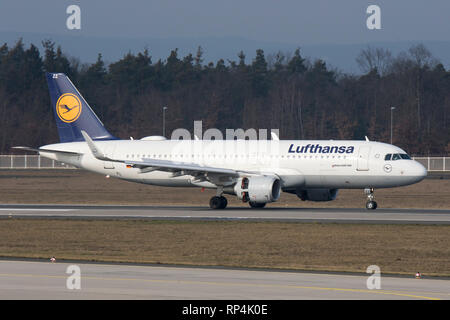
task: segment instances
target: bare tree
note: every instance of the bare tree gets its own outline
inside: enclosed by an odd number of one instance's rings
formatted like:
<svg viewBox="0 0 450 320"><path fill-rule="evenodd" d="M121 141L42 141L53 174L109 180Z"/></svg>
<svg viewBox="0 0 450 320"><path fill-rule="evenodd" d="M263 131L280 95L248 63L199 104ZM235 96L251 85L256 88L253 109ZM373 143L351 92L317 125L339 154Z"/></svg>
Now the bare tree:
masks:
<svg viewBox="0 0 450 320"><path fill-rule="evenodd" d="M408 51L410 57L414 62L418 68L434 68L440 62L435 58L434 58L431 52L422 44L418 44L411 47Z"/></svg>
<svg viewBox="0 0 450 320"><path fill-rule="evenodd" d="M392 61L392 54L390 50L381 48L373 48L369 46L367 49L363 49L358 56L356 60L360 68L364 73L368 73L376 69L380 75L385 75L389 71Z"/></svg>
<svg viewBox="0 0 450 320"><path fill-rule="evenodd" d="M430 69L435 67L439 62L438 60L434 58L430 51L422 44L418 44L411 47L408 51L410 58L415 65L414 71L416 80L416 93L417 113L417 117L418 129L420 130L422 126L422 111L421 111L423 84L424 73L425 69Z"/></svg>

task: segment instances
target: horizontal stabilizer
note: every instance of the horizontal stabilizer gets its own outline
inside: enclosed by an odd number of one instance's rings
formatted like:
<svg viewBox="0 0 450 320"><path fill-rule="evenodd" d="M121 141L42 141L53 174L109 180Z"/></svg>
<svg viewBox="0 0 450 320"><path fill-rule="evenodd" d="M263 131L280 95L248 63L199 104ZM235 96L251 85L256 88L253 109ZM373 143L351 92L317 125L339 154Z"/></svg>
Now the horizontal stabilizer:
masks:
<svg viewBox="0 0 450 320"><path fill-rule="evenodd" d="M56 150L39 148L39 149L28 147L22 146L18 146L16 147L12 147L12 149L23 151L27 151L41 153L41 152L50 153L60 154L73 155L80 155L80 153L67 151Z"/></svg>

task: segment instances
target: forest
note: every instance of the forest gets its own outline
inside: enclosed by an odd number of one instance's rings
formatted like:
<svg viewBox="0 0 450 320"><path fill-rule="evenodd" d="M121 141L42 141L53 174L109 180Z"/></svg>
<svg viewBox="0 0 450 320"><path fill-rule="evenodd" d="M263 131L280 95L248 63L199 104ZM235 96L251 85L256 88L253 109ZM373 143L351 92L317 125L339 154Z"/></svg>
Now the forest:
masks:
<svg viewBox="0 0 450 320"><path fill-rule="evenodd" d="M44 72L61 72L67 74L111 133L116 136L125 139L162 134L163 107L167 107L165 114L166 133L169 137L173 129L184 128L193 132L194 120L202 120L204 131L209 128L228 129L279 129L281 139L347 139L364 140L366 135L370 140L390 143L392 118L392 142L412 155L429 155L440 156L450 154L450 73L423 44L417 44L394 56L388 49L367 47L355 59L362 72L357 75L344 73L328 65L323 60L303 57L300 47L294 52L267 54L258 49L254 58L248 61L244 52L237 52L235 61L206 62L203 58L203 49L198 47L197 52L180 57L177 49L172 50L166 59L152 60L150 48L138 53L128 53L118 61L105 63L100 52L95 63L84 63L64 52L62 48L50 40L43 41L40 50L34 43L26 47L21 39L12 46L0 45L0 154L9 154L12 146L37 146L59 142Z"/></svg>

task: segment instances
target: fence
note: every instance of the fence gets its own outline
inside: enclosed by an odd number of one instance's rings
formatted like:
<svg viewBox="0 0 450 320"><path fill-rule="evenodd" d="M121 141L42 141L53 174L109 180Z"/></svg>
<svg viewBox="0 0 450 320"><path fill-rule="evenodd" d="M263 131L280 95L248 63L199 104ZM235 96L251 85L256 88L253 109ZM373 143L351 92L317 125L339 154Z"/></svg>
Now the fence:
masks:
<svg viewBox="0 0 450 320"><path fill-rule="evenodd" d="M412 159L417 161L421 163L428 171L450 171L450 157L412 157Z"/></svg>
<svg viewBox="0 0 450 320"><path fill-rule="evenodd" d="M75 167L69 165L64 163L46 158L39 155L0 155L0 169L75 169Z"/></svg>
<svg viewBox="0 0 450 320"><path fill-rule="evenodd" d="M0 169L74 169L74 167L63 163L58 161L52 160L42 157L39 155L0 155ZM428 171L450 171L450 157L413 157L413 159L423 164Z"/></svg>

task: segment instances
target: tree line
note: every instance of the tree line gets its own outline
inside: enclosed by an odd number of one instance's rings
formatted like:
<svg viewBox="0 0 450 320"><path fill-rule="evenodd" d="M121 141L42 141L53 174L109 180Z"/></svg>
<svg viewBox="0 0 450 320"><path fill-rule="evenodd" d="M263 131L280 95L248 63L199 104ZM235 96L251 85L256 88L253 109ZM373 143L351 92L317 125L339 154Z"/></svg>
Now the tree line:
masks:
<svg viewBox="0 0 450 320"><path fill-rule="evenodd" d="M153 61L149 49L136 54L128 53L121 60L105 64L100 53L95 63L87 64L65 54L60 46L49 40L43 41L42 56L37 46L31 44L27 49L20 39L14 46L2 45L0 49L0 153L10 153L10 147L19 145L36 146L58 142L58 138L44 72L61 72L68 75L111 133L124 139L162 134L162 109L166 106L166 133L181 127L192 131L194 120L202 120L204 130L215 127L224 131L228 128L270 128L280 129L280 139L362 139L366 136L371 140L390 143L391 119L393 115L393 143L414 155L442 155L450 152L450 72L422 45L415 45L394 57L388 49L367 47L355 58L362 71L362 75L347 74L330 67L324 60L304 58L299 48L292 53L280 52L266 56L263 50L257 50L255 58L248 62L244 52L239 52L234 61L220 59L214 63L206 63L203 58L203 50L200 46L196 53L180 57L176 48L167 58Z"/></svg>

